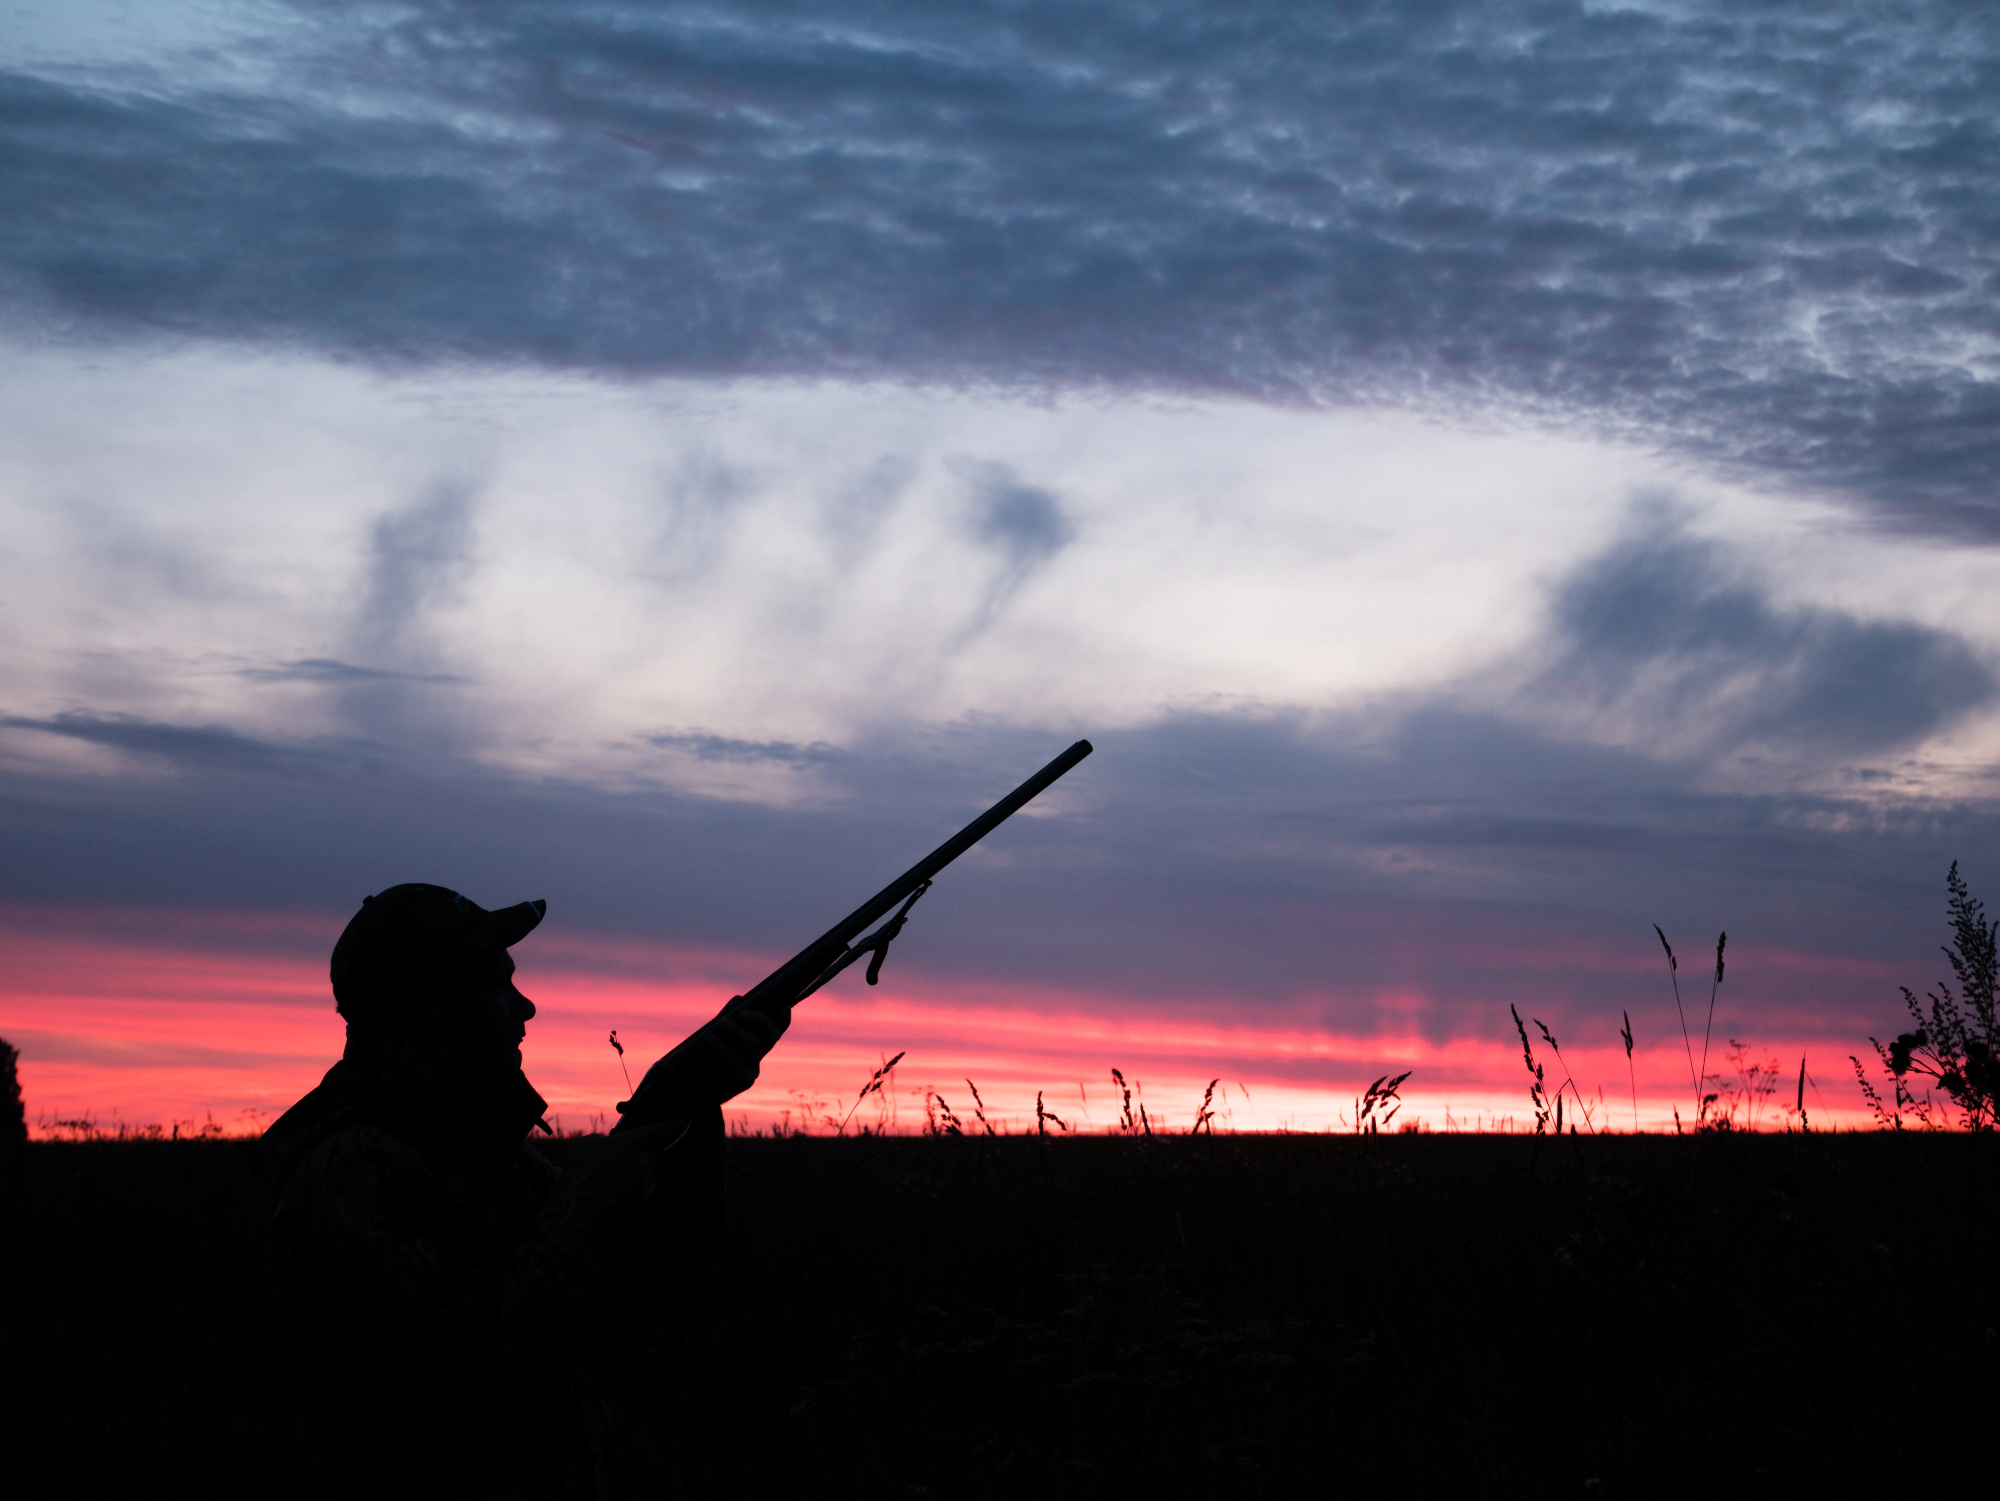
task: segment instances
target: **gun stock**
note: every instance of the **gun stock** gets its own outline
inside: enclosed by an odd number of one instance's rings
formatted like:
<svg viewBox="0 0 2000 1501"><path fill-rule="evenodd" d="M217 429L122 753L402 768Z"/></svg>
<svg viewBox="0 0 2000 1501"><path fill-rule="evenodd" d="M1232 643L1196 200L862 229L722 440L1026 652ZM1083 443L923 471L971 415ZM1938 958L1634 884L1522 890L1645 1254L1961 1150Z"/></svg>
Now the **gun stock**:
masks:
<svg viewBox="0 0 2000 1501"><path fill-rule="evenodd" d="M869 975L871 984L890 940L898 932L911 904L940 872L1071 769L1094 750L1089 740L1079 740L833 927L724 1008L725 1013L743 1009L782 1010L796 1004L866 952L875 954ZM622 1117L616 1130L669 1116L686 1107L674 1087L676 1048L651 1066L630 1099L617 1107ZM854 940L900 905L902 909L893 920L858 946Z"/></svg>

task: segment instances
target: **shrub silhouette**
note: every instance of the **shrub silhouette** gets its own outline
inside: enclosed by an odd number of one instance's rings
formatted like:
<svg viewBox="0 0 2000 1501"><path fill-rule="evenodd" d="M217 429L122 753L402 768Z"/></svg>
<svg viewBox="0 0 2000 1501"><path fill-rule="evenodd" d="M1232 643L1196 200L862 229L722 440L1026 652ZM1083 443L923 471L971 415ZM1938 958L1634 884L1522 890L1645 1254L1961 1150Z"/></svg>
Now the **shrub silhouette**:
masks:
<svg viewBox="0 0 2000 1501"><path fill-rule="evenodd" d="M18 1054L16 1048L0 1038L0 1154L13 1154L26 1142L25 1112L18 1076Z"/></svg>
<svg viewBox="0 0 2000 1501"><path fill-rule="evenodd" d="M1928 993L1929 1015L1909 987L1899 987L1915 1025L1885 1046L1873 1038L1869 1039L1893 1079L1897 1107L1892 1122L1899 1126L1902 1105L1909 1104L1928 1126L1928 1108L1914 1100L1907 1086L1911 1074L1929 1078L1962 1110L1966 1127L1977 1132L1995 1124L1996 1092L2000 1092L2000 1018L1996 1018L1996 979L2000 976L2000 921L1987 921L1982 903L1973 897L1954 860L1947 875L1948 915L1956 942L1943 949L1957 982L1957 993L1947 981ZM1863 1089L1878 1117L1891 1124L1892 1118L1863 1076Z"/></svg>

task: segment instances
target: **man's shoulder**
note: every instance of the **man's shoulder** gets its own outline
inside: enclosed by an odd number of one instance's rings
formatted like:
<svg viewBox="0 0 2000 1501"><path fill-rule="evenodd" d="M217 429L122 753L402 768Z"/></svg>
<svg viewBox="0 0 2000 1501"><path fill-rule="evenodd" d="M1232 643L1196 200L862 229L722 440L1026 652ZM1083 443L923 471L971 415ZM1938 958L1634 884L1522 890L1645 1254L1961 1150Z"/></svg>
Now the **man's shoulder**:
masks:
<svg viewBox="0 0 2000 1501"><path fill-rule="evenodd" d="M372 1218L378 1215L427 1223L497 1214L504 1218L531 1212L555 1187L558 1176L546 1160L526 1146L505 1160L480 1160L454 1141L393 1114L357 1109L329 1118L290 1151L278 1179L277 1209L309 1200L327 1208L337 1204L346 1217Z"/></svg>
<svg viewBox="0 0 2000 1501"><path fill-rule="evenodd" d="M421 1217L447 1207L459 1196L446 1162L393 1122L360 1117L329 1122L288 1154L277 1176L272 1208L279 1226L289 1224L299 1233L314 1235L406 1218L414 1211Z"/></svg>
<svg viewBox="0 0 2000 1501"><path fill-rule="evenodd" d="M396 1114L385 1094L366 1073L344 1059L330 1068L319 1084L290 1107L264 1133L262 1140L267 1151L289 1155L307 1146L329 1130L359 1119L391 1120Z"/></svg>
<svg viewBox="0 0 2000 1501"><path fill-rule="evenodd" d="M364 1074L347 1063L336 1063L321 1082L264 1133L264 1163L277 1210L292 1201L379 1193L400 1179L434 1179L440 1170L437 1151Z"/></svg>

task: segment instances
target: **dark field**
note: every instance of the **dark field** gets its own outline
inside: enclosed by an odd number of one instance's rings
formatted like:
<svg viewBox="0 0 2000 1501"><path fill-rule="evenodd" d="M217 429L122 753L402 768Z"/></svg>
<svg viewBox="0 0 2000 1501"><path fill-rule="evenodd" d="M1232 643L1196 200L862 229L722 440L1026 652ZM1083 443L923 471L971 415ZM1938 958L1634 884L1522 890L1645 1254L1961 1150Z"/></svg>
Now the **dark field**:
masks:
<svg viewBox="0 0 2000 1501"><path fill-rule="evenodd" d="M627 1463L687 1495L1229 1495L1314 1489L1548 1493L1848 1493L1892 1480L1927 1488L1943 1464L1988 1465L1997 1355L1991 1140L1883 1135L1558 1139L1430 1136L735 1140L729 1146L732 1201L706 1317L678 1386L628 1419ZM8 1491L23 1498L194 1489L215 1497L308 1491L287 1413L273 1293L244 1148L227 1142L32 1144L9 1196L5 1241Z"/></svg>

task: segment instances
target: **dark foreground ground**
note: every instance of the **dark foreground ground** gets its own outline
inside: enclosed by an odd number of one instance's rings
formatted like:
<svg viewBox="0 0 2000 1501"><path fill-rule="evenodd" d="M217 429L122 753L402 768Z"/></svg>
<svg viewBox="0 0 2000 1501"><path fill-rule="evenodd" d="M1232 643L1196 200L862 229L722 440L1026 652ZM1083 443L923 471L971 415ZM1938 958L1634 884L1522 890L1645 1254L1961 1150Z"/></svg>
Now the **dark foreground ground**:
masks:
<svg viewBox="0 0 2000 1501"><path fill-rule="evenodd" d="M1544 1139L1432 1136L732 1141L731 1219L712 1279L713 1306L680 1384L635 1420L631 1460L694 1496L1249 1495L1315 1490L1565 1494L1846 1494L1897 1481L1926 1488L1946 1466L1990 1474L1997 1335L1993 1141L1881 1136ZM244 1149L231 1143L33 1144L3 1217L8 1494L281 1496L306 1490L286 1407L272 1289Z"/></svg>

